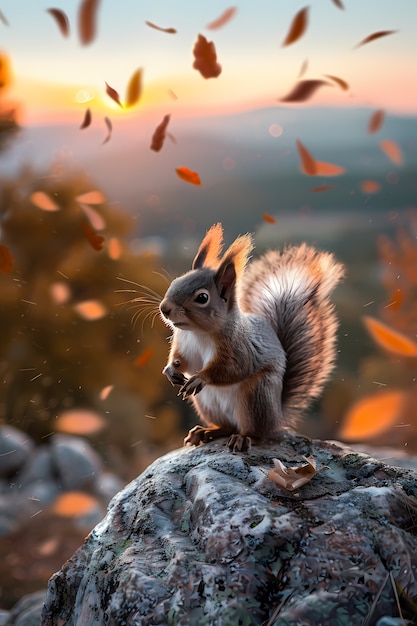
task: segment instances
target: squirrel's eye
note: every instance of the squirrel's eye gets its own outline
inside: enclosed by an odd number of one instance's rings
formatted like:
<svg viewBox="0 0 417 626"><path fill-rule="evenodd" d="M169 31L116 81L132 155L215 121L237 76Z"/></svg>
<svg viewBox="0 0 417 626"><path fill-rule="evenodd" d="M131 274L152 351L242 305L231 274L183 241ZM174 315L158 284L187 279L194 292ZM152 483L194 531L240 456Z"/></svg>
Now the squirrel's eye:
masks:
<svg viewBox="0 0 417 626"><path fill-rule="evenodd" d="M209 293L205 290L202 290L198 291L194 298L194 302L198 304L203 305L207 304L209 301Z"/></svg>

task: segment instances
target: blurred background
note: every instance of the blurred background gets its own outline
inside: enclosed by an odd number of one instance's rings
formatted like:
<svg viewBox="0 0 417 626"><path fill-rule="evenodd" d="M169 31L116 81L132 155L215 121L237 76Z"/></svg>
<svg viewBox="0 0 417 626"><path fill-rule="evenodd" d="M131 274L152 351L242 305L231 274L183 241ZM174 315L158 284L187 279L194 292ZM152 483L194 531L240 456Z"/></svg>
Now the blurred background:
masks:
<svg viewBox="0 0 417 626"><path fill-rule="evenodd" d="M168 354L168 331L157 315L157 304L172 278L188 269L204 232L216 221L223 222L227 244L242 232L254 232L257 254L267 249L304 241L332 252L347 265L346 279L334 296L340 323L337 369L324 394L299 427L310 437L337 439L379 449L383 458L388 445L396 449L396 459L416 454L417 298L417 6L411 1L312 0L308 7L300 2L242 1L232 7L221 2L107 0L85 1L62 0L50 10L40 1L4 0L0 16L0 608L8 608L25 593L45 587L48 577L70 556L102 515L111 496L161 454L179 447L196 418L161 373ZM201 58L193 52L199 33L207 42Z"/></svg>

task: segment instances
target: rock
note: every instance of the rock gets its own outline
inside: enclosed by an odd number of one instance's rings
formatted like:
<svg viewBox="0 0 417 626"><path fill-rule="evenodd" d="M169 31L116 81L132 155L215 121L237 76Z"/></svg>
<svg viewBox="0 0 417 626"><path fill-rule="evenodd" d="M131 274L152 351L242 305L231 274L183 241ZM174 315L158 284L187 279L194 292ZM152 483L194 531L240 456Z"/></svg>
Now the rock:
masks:
<svg viewBox="0 0 417 626"><path fill-rule="evenodd" d="M0 477L6 477L18 471L25 462L28 456L31 452L34 446L33 442L29 436L14 427L3 424L0 428Z"/></svg>
<svg viewBox="0 0 417 626"><path fill-rule="evenodd" d="M58 475L60 485L63 490L78 490L87 489L91 487L102 470L102 463L99 456L85 439L66 435L54 435L51 439L51 453L54 466Z"/></svg>
<svg viewBox="0 0 417 626"><path fill-rule="evenodd" d="M45 596L45 591L39 591L25 596L13 607L12 611L8 612L7 619L4 623L7 626L39 626L39 622L42 608Z"/></svg>
<svg viewBox="0 0 417 626"><path fill-rule="evenodd" d="M289 433L281 444L253 448L249 454L232 455L221 440L195 448L185 448L158 459L144 473L124 488L110 503L108 513L69 561L50 579L41 621L42 626L124 626L141 626L171 624L222 626L357 625L395 625L412 623L400 617L396 595L403 593L406 599L400 599L403 615L411 614L417 600L417 473L394 467L334 443L311 440ZM301 465L309 454L315 458L319 472L297 492L285 491L266 476L277 457L287 466Z"/></svg>

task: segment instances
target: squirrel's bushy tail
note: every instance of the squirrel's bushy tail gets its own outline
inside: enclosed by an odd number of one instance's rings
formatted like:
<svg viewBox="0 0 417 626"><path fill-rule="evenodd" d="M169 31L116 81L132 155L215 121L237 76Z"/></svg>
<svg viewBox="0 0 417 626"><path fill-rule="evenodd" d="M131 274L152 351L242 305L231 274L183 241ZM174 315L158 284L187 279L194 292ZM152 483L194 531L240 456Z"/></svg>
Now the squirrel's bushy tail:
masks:
<svg viewBox="0 0 417 626"><path fill-rule="evenodd" d="M267 318L276 332L286 353L287 362L283 385L283 409L287 420L290 424L310 403L321 391L332 369L334 363L336 331L338 323L329 296L344 274L343 266L336 262L332 254L319 251L304 245L287 247L283 252L271 251L249 265L244 274L240 288L240 305L243 311L260 315Z"/></svg>

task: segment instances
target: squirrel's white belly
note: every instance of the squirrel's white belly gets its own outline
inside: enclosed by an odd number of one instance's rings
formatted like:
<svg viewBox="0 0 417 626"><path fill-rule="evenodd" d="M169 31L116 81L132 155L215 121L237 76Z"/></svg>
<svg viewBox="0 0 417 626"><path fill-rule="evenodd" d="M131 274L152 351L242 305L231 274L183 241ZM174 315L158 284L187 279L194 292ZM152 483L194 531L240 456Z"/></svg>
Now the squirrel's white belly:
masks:
<svg viewBox="0 0 417 626"><path fill-rule="evenodd" d="M238 407L238 401L241 383L237 383L226 386L222 386L206 385L199 394L195 396L195 400L199 405L203 414L214 416L219 423L229 423L239 429L239 422L237 413Z"/></svg>

